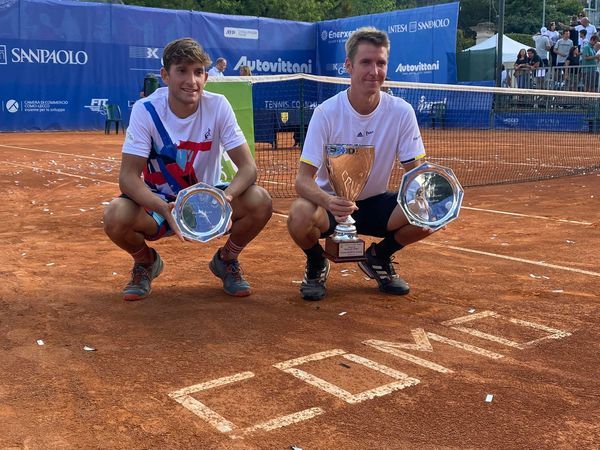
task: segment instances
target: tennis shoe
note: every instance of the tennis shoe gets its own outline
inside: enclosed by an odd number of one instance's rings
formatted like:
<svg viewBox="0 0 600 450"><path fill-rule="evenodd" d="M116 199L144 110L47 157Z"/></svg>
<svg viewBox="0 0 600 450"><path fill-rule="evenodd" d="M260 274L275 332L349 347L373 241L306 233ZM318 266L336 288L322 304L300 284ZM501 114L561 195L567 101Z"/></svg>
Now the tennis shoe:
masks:
<svg viewBox="0 0 600 450"><path fill-rule="evenodd" d="M213 274L223 281L223 288L226 293L233 296L242 297L249 296L251 292L249 283L244 279L239 261L237 259L226 261L221 258L219 248L209 264L209 267Z"/></svg>
<svg viewBox="0 0 600 450"><path fill-rule="evenodd" d="M151 265L144 265L135 263L131 272L131 279L123 291L123 299L127 301L136 301L146 298L151 292L151 284L153 279L159 276L163 269L164 264L159 254L153 249L155 260Z"/></svg>
<svg viewBox="0 0 600 450"><path fill-rule="evenodd" d="M401 278L396 273L394 266L393 258L380 258L374 255L374 243L365 252L366 261L362 261L357 264L360 268L368 277L377 281L380 291L394 295L404 295L409 293L410 289L408 284Z"/></svg>
<svg viewBox="0 0 600 450"><path fill-rule="evenodd" d="M300 287L301 297L306 300L313 301L318 301L325 297L326 293L326 282L329 274L330 268L329 260L324 257L320 263L311 262L307 260L304 277Z"/></svg>

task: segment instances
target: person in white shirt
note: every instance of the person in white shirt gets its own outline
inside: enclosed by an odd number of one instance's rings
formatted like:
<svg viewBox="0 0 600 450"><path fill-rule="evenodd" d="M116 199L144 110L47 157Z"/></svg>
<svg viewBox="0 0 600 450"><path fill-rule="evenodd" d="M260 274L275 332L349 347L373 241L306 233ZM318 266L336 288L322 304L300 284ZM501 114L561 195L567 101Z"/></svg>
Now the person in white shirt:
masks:
<svg viewBox="0 0 600 450"><path fill-rule="evenodd" d="M547 30L545 27L541 27L540 34L536 34L533 38L535 43L535 47L537 54L541 59L544 67L549 67L548 51L551 50L552 46L550 39L547 34Z"/></svg>
<svg viewBox="0 0 600 450"><path fill-rule="evenodd" d="M569 37L569 29L564 29L561 35L561 37L554 46L553 49L557 56L557 66L564 66L570 50L573 45L573 41Z"/></svg>
<svg viewBox="0 0 600 450"><path fill-rule="evenodd" d="M224 76L224 72L227 66L227 61L224 57L219 57L216 61L215 66L211 68L208 72L208 76L215 77L222 77Z"/></svg>
<svg viewBox="0 0 600 450"><path fill-rule="evenodd" d="M586 30L586 34L582 42L580 38L579 45L582 49L584 45L588 43L591 37L597 33L596 26L592 25L587 17L583 17L580 24L574 28L579 32L582 30Z"/></svg>
<svg viewBox="0 0 600 450"><path fill-rule="evenodd" d="M295 186L299 197L291 206L288 219L288 230L295 243L305 252L307 259L304 278L300 287L301 296L306 300L321 300L326 294L326 283L330 266L318 239L333 233L337 221L341 221L352 214L358 233L384 238L376 244L372 244L365 252L366 261L359 262L360 268L371 278L376 280L381 291L393 295L403 295L409 292L409 285L397 275L392 263L392 255L403 247L429 236L433 231L410 224L397 202L397 193L387 192L387 187L396 159L401 162L405 170L415 168L424 161L425 151L415 113L411 105L401 98L380 93L388 70L389 40L385 32L366 26L354 32L346 42L345 68L350 75L350 87L327 100L316 108L310 122L299 165ZM327 173L324 148L326 144L374 145L374 163L364 188L355 202L339 197L333 190Z"/></svg>
<svg viewBox="0 0 600 450"><path fill-rule="evenodd" d="M223 247L217 250L209 265L210 270L221 279L226 293L235 296L246 296L250 294L250 286L242 275L237 255L260 233L272 215L271 198L265 190L255 185L257 169L246 140L236 120L232 107L223 95L206 92L204 88L208 77L206 69L210 64L210 59L200 44L189 37L170 42L164 49L161 76L166 87L157 89L153 94L136 102L133 107L123 147L119 183L122 194L107 206L104 216L105 232L114 243L132 256L134 263L131 279L123 291L123 300L141 300L150 294L152 280L162 272L163 264L159 254L147 245L147 241L153 241L174 234L182 241L185 240L171 212L178 192L201 181L222 190L232 209L232 223L228 240ZM228 185L220 183L221 161L224 150L239 170Z"/></svg>
<svg viewBox="0 0 600 450"><path fill-rule="evenodd" d="M597 30L595 26L591 24L588 17L581 17L579 23L574 25L568 26L565 25L560 22L559 23L562 27L567 29L576 31L578 34L582 30L586 30L586 33L583 39L579 38L578 44L573 44L579 46L581 50L587 42L589 42L590 37L597 33Z"/></svg>

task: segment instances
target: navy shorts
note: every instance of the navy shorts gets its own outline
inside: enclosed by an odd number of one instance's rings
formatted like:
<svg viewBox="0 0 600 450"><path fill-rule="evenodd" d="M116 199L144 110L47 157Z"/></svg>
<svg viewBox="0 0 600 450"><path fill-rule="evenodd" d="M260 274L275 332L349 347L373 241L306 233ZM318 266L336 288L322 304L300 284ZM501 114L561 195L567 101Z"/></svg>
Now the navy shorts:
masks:
<svg viewBox="0 0 600 450"><path fill-rule="evenodd" d="M385 192L385 193L373 196L366 199L357 201L356 203L359 209L352 214L352 218L356 221L355 225L359 234L376 237L387 237L391 232L387 230L387 225L394 209L398 206L397 199L398 192ZM327 237L333 233L337 223L332 213L327 211L329 219L329 229L325 232L321 234L321 238Z"/></svg>

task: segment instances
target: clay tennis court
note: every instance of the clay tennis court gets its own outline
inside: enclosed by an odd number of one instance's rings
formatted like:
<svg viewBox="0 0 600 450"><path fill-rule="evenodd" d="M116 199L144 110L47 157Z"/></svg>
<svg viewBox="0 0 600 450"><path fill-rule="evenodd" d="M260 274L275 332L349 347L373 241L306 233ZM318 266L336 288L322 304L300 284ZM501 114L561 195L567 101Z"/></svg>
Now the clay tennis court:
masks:
<svg viewBox="0 0 600 450"><path fill-rule="evenodd" d="M598 172L549 180L467 188L460 218L443 231L398 253L397 270L413 288L407 297L383 296L354 264L332 266L327 298L320 302L304 302L298 295L305 259L286 234L285 215L289 199L275 199L276 213L262 234L242 254L241 261L254 293L244 300L227 296L206 265L223 239L201 244L165 239L155 244L166 264L164 273L154 281L152 296L140 302L122 302L120 292L129 277L131 259L105 237L101 224L104 205L116 194L122 136L97 133L1 134L0 144L3 230L0 246L5 259L0 274L0 448L158 448L253 449L476 448L595 448L600 440L598 363L600 351L598 287L600 283L600 176ZM270 169L288 173L282 184L294 179L286 162L275 161ZM597 138L580 156L598 162ZM456 155L432 154L437 158L454 157L469 150L458 141ZM497 151L511 151L500 143Z"/></svg>

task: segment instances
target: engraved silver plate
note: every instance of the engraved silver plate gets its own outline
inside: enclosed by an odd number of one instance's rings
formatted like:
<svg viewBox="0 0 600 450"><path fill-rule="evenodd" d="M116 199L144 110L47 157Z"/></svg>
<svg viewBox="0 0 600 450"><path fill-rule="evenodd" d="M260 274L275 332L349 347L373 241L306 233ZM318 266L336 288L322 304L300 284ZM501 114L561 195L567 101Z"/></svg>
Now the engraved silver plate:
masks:
<svg viewBox="0 0 600 450"><path fill-rule="evenodd" d="M410 223L420 227L436 230L444 226L458 217L463 198L464 191L455 175L450 168L427 162L409 171L403 176L397 199L399 204Z"/></svg>
<svg viewBox="0 0 600 450"><path fill-rule="evenodd" d="M182 190L178 193L172 213L184 237L195 241L204 242L223 235L228 229L232 214L232 209L222 190L213 187L204 183L199 183Z"/></svg>

